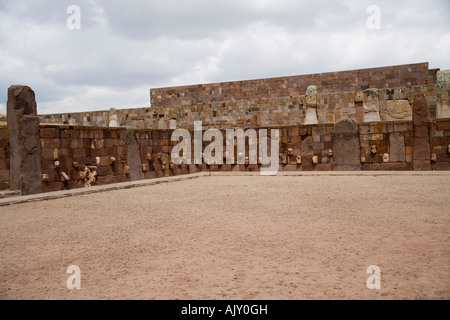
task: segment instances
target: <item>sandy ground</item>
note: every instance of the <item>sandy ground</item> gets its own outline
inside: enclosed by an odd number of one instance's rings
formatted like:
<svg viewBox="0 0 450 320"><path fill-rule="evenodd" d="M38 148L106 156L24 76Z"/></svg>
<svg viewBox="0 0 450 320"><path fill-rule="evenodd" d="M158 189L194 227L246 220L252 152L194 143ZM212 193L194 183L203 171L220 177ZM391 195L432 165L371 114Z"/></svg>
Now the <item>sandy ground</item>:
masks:
<svg viewBox="0 0 450 320"><path fill-rule="evenodd" d="M279 299L286 300L309 299L450 299L450 209L450 180L448 176L309 177L209 177L173 183L0 208L0 299L232 299ZM381 267L381 290L367 290L367 269L371 264ZM81 268L81 290L68 290L66 270L72 264Z"/></svg>

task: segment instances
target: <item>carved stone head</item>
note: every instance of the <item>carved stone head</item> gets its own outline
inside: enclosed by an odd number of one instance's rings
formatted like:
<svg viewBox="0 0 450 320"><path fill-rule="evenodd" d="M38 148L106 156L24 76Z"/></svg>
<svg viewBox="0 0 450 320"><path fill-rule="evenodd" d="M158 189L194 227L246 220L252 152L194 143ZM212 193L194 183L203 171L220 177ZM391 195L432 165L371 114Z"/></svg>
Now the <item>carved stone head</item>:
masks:
<svg viewBox="0 0 450 320"><path fill-rule="evenodd" d="M312 160L314 165L318 165L319 164L319 160L318 156L313 156Z"/></svg>
<svg viewBox="0 0 450 320"><path fill-rule="evenodd" d="M377 154L377 150L378 152L377 147L376 145L372 145L371 148L371 153L373 154Z"/></svg>
<svg viewBox="0 0 450 320"><path fill-rule="evenodd" d="M385 153L383 156L383 162L385 163L389 163L390 161L390 157L388 153Z"/></svg>

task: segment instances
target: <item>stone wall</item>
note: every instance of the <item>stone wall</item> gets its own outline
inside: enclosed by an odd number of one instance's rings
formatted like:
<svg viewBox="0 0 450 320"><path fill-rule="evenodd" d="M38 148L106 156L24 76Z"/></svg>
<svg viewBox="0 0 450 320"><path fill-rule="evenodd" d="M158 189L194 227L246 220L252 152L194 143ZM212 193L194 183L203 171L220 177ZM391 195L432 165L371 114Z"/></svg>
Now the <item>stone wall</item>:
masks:
<svg viewBox="0 0 450 320"><path fill-rule="evenodd" d="M156 107L187 106L201 103L234 101L296 96L304 95L310 85L317 86L319 94L324 94L348 91L356 91L372 88L383 89L401 87L427 85L436 83L436 70L428 70L428 63L413 64L347 71L284 77L244 81L240 81L179 87L161 88L151 90L151 106Z"/></svg>
<svg viewBox="0 0 450 320"><path fill-rule="evenodd" d="M6 126L0 126L0 190L4 190L9 189L10 183L10 154L9 141L8 130Z"/></svg>
<svg viewBox="0 0 450 320"><path fill-rule="evenodd" d="M302 124L333 124L346 119L353 119L360 123L375 121L404 121L411 120L411 104L415 94L422 92L427 96L431 119L450 117L447 111L449 103L450 73L446 71L429 70L427 63L321 74L277 78L158 89L151 90L151 108L143 108L51 115L41 115L41 122L90 126L122 126L135 129L151 129L192 128L194 121L202 121L206 126L218 128L243 128L261 126L272 126ZM315 105L310 108L307 98L308 87L313 89Z"/></svg>
<svg viewBox="0 0 450 320"><path fill-rule="evenodd" d="M111 128L47 125L41 125L40 134L42 153L43 192L87 187L93 185L101 185L141 179L148 179L207 171L247 171L256 172L260 170L260 166L256 164L246 165L185 165L177 166L172 163L170 157L171 151L178 142L171 142L172 130L166 130ZM359 130L356 143L361 170L413 170L414 130L412 121L388 121L360 124L353 121ZM335 134L335 124L293 125L261 128L280 130L280 171L335 171L334 165L338 162L338 148L335 142L340 138ZM431 165L433 170L450 170L450 119L437 119L429 122ZM4 126L1 130L0 145L0 187L3 191L9 187L9 152L8 131ZM344 145L349 145L355 143L348 140ZM226 131L222 129L222 135L226 137ZM203 149L210 143L204 142ZM137 148L129 148L134 143Z"/></svg>

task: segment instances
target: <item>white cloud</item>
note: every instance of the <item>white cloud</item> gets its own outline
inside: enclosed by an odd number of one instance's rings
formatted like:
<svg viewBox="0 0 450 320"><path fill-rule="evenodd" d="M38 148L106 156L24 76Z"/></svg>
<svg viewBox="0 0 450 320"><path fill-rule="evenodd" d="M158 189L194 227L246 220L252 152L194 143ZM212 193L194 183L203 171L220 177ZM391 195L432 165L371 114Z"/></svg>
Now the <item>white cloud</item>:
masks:
<svg viewBox="0 0 450 320"><path fill-rule="evenodd" d="M40 113L52 113L149 106L149 89L153 87L173 86L332 71L429 61L432 68L450 69L448 58L450 54L450 22L447 16L450 9L450 2L443 0L422 1L414 0L404 3L383 0L375 1L321 1L203 0L128 1L108 0L50 1L0 0L0 103L6 102L7 88L13 84L26 84L33 88L36 93ZM67 6L74 3L81 7L82 29L73 31L66 28ZM382 30L367 30L367 7L373 4L381 6Z"/></svg>

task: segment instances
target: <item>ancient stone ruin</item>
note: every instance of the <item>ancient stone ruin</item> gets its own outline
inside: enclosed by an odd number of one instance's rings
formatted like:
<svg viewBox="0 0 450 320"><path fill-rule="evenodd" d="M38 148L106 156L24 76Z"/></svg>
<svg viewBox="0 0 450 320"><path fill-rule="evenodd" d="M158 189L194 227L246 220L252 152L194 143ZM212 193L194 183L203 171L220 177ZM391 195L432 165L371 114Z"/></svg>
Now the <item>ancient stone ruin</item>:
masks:
<svg viewBox="0 0 450 320"><path fill-rule="evenodd" d="M427 62L397 66L318 74L156 89L150 90L151 107L145 108L59 114L38 116L34 92L26 86L12 86L8 92L7 119L0 117L0 190L19 190L24 194L88 187L113 183L180 175L205 171L261 171L263 158L259 155L253 164L250 153L254 150L246 146L245 152L227 149L224 141L225 158L230 158L232 162L220 164L192 160L191 164L178 164L170 155L177 143L170 139L175 129L184 129L194 137L194 121L202 121L202 133L211 128L217 129L226 137L226 129L278 129L280 133L279 144L279 171L402 170L450 170L450 134L449 71L429 70ZM209 145L200 139L202 150Z"/></svg>

